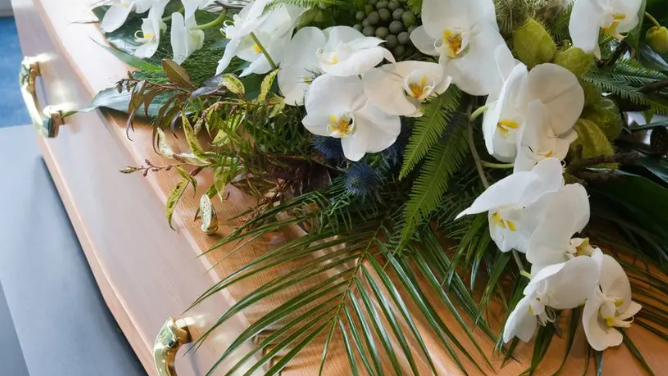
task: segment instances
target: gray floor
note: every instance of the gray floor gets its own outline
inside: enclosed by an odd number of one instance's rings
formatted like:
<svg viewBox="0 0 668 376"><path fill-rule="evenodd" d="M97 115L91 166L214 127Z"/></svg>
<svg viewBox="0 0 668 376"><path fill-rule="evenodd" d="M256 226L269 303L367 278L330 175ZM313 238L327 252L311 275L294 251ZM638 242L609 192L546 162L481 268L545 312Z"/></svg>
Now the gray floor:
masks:
<svg viewBox="0 0 668 376"><path fill-rule="evenodd" d="M0 282L4 291L4 298L0 296L0 376L133 376L146 374L114 320L101 296L57 192L35 144L35 135L31 125L0 129L0 267Z"/></svg>
<svg viewBox="0 0 668 376"><path fill-rule="evenodd" d="M30 121L21 96L18 80L19 67L23 57L20 47L17 31L14 20L11 16L6 18L0 18L0 46L1 50L0 55L0 128L4 127L28 124Z"/></svg>

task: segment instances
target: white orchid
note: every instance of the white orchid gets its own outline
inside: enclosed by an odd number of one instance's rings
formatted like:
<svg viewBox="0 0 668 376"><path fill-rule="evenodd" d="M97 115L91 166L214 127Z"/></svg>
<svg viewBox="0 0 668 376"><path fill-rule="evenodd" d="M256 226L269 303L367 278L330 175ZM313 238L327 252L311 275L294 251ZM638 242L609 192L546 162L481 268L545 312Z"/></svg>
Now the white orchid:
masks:
<svg viewBox="0 0 668 376"><path fill-rule="evenodd" d="M205 36L203 31L196 29L197 25L195 15L193 15L189 18L185 19L181 13L176 12L172 14L171 39L171 44L173 52L173 59L177 64L181 64L195 51L202 48L203 46Z"/></svg>
<svg viewBox="0 0 668 376"><path fill-rule="evenodd" d="M547 266L564 262L581 255L590 256L594 250L589 244L588 239L573 238L574 234L582 231L589 221L590 215L590 207L587 192L581 184L570 184L562 187L550 197L545 213L545 218L537 227L530 241L526 255L528 261L532 263L532 274L536 274L540 270Z"/></svg>
<svg viewBox="0 0 668 376"><path fill-rule="evenodd" d="M336 76L351 76L363 74L378 65L385 59L391 62L396 62L390 51L379 45L385 42L381 39L373 37L366 37L360 32L351 27L345 26L336 26L327 29L324 31L327 37L327 41L325 45L316 52L320 67L323 72Z"/></svg>
<svg viewBox="0 0 668 376"><path fill-rule="evenodd" d="M542 64L535 67L529 72L524 64L519 64L514 67L500 92L498 100L488 103L489 107L483 118L483 131L488 152L498 160L511 163L517 155L517 147L529 108L530 103L537 99L544 106L542 115L536 117L551 130L554 136L564 136L570 131L581 114L584 106L584 92L575 75L566 69L554 64ZM526 124L527 127L535 124Z"/></svg>
<svg viewBox="0 0 668 376"><path fill-rule="evenodd" d="M538 100L534 100L529 104L526 116L519 135L517 150L517 155L514 161L514 171L530 171L540 160L551 157L564 160L569 150L570 144L578 138L577 132L570 131L563 136L559 138L549 124L549 115L547 107Z"/></svg>
<svg viewBox="0 0 668 376"><path fill-rule="evenodd" d="M602 30L605 34L621 40L625 37L620 34L631 31L638 25L639 21L638 14L643 0L576 0L570 17L569 31L574 45L589 53L596 53L600 58L600 51L598 41L599 32Z"/></svg>
<svg viewBox="0 0 668 376"><path fill-rule="evenodd" d="M624 338L617 328L630 328L633 316L639 312L641 305L631 300L632 296L630 282L623 269L615 259L608 255L604 255L600 261L600 288L596 287L586 302L583 312L583 325L587 339L591 347L597 351L602 351L610 347L620 345Z"/></svg>
<svg viewBox="0 0 668 376"><path fill-rule="evenodd" d="M148 11L153 4L153 0L116 0L106 12L101 22L101 28L103 32L107 33L115 31L125 23L131 12L135 12L140 14Z"/></svg>
<svg viewBox="0 0 668 376"><path fill-rule="evenodd" d="M279 88L285 99L285 103L289 105L303 105L306 92L310 84L318 74L322 73L316 53L321 48L325 45L327 39L325 33L320 29L313 27L304 27L297 32L285 48L284 58L277 78Z"/></svg>
<svg viewBox="0 0 668 376"><path fill-rule="evenodd" d="M536 275L532 277L531 281L524 290L524 297L510 314L504 328L503 339L507 344L514 336L525 342L530 341L538 325L544 325L549 322L553 322L556 318L554 310L571 309L583 304L591 291L595 288L599 281L598 264L594 257L580 256L563 263L552 265L542 269Z"/></svg>
<svg viewBox="0 0 668 376"><path fill-rule="evenodd" d="M416 47L423 53L433 56L440 56L440 63L445 67L447 74L453 78L453 82L462 90L472 95L487 95L492 92L496 78L494 54L497 47L502 46L507 49L505 42L500 34L496 20L495 8L492 0L424 0L422 4L422 17L423 25L414 30L410 37Z"/></svg>
<svg viewBox="0 0 668 376"><path fill-rule="evenodd" d="M184 19L188 19L194 15L197 9L199 9L209 3L209 0L181 0L182 6L183 4L184 14Z"/></svg>
<svg viewBox="0 0 668 376"><path fill-rule="evenodd" d="M564 184L561 162L554 158L547 158L537 164L532 171L515 173L497 182L480 195L469 208L462 212L457 218L467 215L488 212L490 235L501 251L506 252L514 248L521 252L526 252L533 233L544 217L549 200L551 194L558 191Z"/></svg>
<svg viewBox="0 0 668 376"><path fill-rule="evenodd" d="M269 72L272 68L271 64L267 58L267 53L275 64L279 64L282 60L286 46L290 40L296 22L305 9L287 5L276 7L262 14L268 0L257 0L244 8L239 14L234 16L234 25L227 25L224 29L225 34L230 40L225 49L224 54L217 68L217 74L222 73L228 66L234 56L251 63L242 73L241 77L251 74L264 74Z"/></svg>
<svg viewBox="0 0 668 376"><path fill-rule="evenodd" d="M373 69L362 75L366 95L371 101L385 112L396 115L414 117L421 116L420 104L429 98L444 93L450 85L452 79L446 75L441 65L433 63L414 61L407 61L386 65Z"/></svg>
<svg viewBox="0 0 668 376"><path fill-rule="evenodd" d="M160 1L153 4L148 13L148 17L143 20L141 30L135 33L135 41L141 44L133 53L134 56L141 58L149 58L153 56L159 47L161 33L166 28L166 24L162 21L162 17L165 8L168 1Z"/></svg>
<svg viewBox="0 0 668 376"><path fill-rule="evenodd" d="M358 76L340 77L325 74L315 79L311 85L306 96L305 104L307 115L303 120L303 124L312 134L340 138L344 154L349 160L358 161L367 153L379 152L391 146L399 135L401 126L399 117L385 113L366 98L362 82Z"/></svg>

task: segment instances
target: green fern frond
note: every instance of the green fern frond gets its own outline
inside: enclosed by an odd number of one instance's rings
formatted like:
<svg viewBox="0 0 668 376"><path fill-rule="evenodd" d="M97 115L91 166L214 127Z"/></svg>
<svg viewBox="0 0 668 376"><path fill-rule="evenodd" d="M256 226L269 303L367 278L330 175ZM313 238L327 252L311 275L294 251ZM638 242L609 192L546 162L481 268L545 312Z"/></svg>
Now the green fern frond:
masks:
<svg viewBox="0 0 668 376"><path fill-rule="evenodd" d="M349 6L349 2L341 0L274 0L269 4L268 10L281 5L288 5L295 6L303 8L310 8L318 6L321 4L330 6L343 7Z"/></svg>
<svg viewBox="0 0 668 376"><path fill-rule="evenodd" d="M400 179L406 177L425 156L431 147L439 141L448 124L452 117L452 114L458 109L461 96L461 91L452 85L446 92L425 105L423 109L424 115L415 121L409 141L404 156L404 160L400 174Z"/></svg>
<svg viewBox="0 0 668 376"><path fill-rule="evenodd" d="M468 148L464 126L466 119L461 115L457 120L451 123L446 130L443 141L432 148L427 155L426 161L413 185L409 200L404 211L404 215L406 223L402 232L402 242L408 241L416 227L420 225L439 204L443 195L447 189L450 178L456 173L466 159Z"/></svg>

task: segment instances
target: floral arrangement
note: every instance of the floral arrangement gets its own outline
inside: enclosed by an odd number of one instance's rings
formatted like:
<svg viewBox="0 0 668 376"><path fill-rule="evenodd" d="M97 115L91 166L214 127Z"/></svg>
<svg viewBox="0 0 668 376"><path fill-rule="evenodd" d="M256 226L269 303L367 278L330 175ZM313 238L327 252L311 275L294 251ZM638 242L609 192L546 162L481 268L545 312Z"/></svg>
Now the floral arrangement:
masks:
<svg viewBox="0 0 668 376"><path fill-rule="evenodd" d="M127 167L123 172L156 173L174 168L183 178L170 195L165 213L169 223L180 197L203 169L213 170L214 182L201 197L198 219L207 234L221 237L216 247L239 242L233 253L259 237L293 227L301 227L301 236L289 238L203 293L197 302L267 270L281 268L282 276L251 292L221 316L212 331L232 315L299 284L304 290L266 313L241 334L220 358L219 365L243 344L269 327L273 332L233 366L228 375L245 366L255 370L280 353L282 357L266 373L274 375L323 335L321 373L336 334L348 357L352 373L384 374L381 352L388 356L392 372L402 375L401 357L414 374L419 374L414 358L423 357L435 375L436 370L415 319L423 320L464 372L492 366L473 331L494 340L507 361L520 341L535 343L529 373L533 374L565 320L570 321L565 363L579 326L600 367L603 350L625 344L648 372L652 372L625 329L637 324L668 341L668 130L660 115L668 115L668 17L661 0L295 0L216 1L196 0L122 0L96 9L113 53L137 69L115 87L100 93L92 104L128 112L128 131L137 115L152 119L156 152L175 161L173 165ZM257 198L257 205L244 214L245 224L228 234L219 234L213 200L226 200L226 187L231 184ZM164 137L168 130L183 129L190 153L175 153ZM444 306L464 330L464 338L457 338L446 326L436 304ZM489 312L500 307L506 314L501 323L489 319ZM478 354L470 354L460 342L473 343ZM264 350L259 362L250 358Z"/></svg>

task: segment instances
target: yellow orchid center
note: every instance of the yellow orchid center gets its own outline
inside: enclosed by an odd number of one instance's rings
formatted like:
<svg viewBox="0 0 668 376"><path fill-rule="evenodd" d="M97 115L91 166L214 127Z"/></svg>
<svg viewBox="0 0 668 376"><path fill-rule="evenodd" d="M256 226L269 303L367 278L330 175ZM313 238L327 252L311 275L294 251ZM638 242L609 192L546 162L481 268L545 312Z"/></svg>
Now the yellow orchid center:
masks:
<svg viewBox="0 0 668 376"><path fill-rule="evenodd" d="M509 133L518 129L520 125L516 122L511 120L501 120L497 123L497 127L500 132L505 135L508 135Z"/></svg>
<svg viewBox="0 0 668 376"><path fill-rule="evenodd" d="M140 30L137 30L134 35L136 41L140 43L146 43L152 41L156 36L155 34L150 32L146 33Z"/></svg>
<svg viewBox="0 0 668 376"><path fill-rule="evenodd" d="M617 13L616 13L612 15L612 22L609 26L605 27L602 28L605 35L606 34L607 35L618 39L623 37L617 32L617 28L619 27L620 21L627 19L625 14Z"/></svg>
<svg viewBox="0 0 668 376"><path fill-rule="evenodd" d="M619 307L623 305L624 302L623 299L615 299L614 303L615 307Z"/></svg>
<svg viewBox="0 0 668 376"><path fill-rule="evenodd" d="M254 44L253 49L257 54L261 53L262 51L259 45L258 44Z"/></svg>
<svg viewBox="0 0 668 376"><path fill-rule="evenodd" d="M576 251L575 255L578 256L584 256L582 255L590 256L593 252L593 248L590 244L589 238L588 237L583 239L582 243L576 247Z"/></svg>
<svg viewBox="0 0 668 376"><path fill-rule="evenodd" d="M513 232L514 232L518 229L513 221L511 221L503 219L499 212L495 212L497 213L492 214L491 219L492 223L497 226L503 229L507 229Z"/></svg>
<svg viewBox="0 0 668 376"><path fill-rule="evenodd" d="M461 33L454 32L451 30L445 30L443 37L443 42L447 47L447 53L450 58L454 58L458 56L463 50L464 45L463 41L463 37Z"/></svg>
<svg viewBox="0 0 668 376"><path fill-rule="evenodd" d="M332 114L329 119L330 119L330 124L328 124L328 128L330 132L333 137L342 138L349 137L353 133L355 128L351 117L346 115L337 118L336 116Z"/></svg>
<svg viewBox="0 0 668 376"><path fill-rule="evenodd" d="M614 327L615 319L614 317L610 317L605 319L605 322L608 327Z"/></svg>

